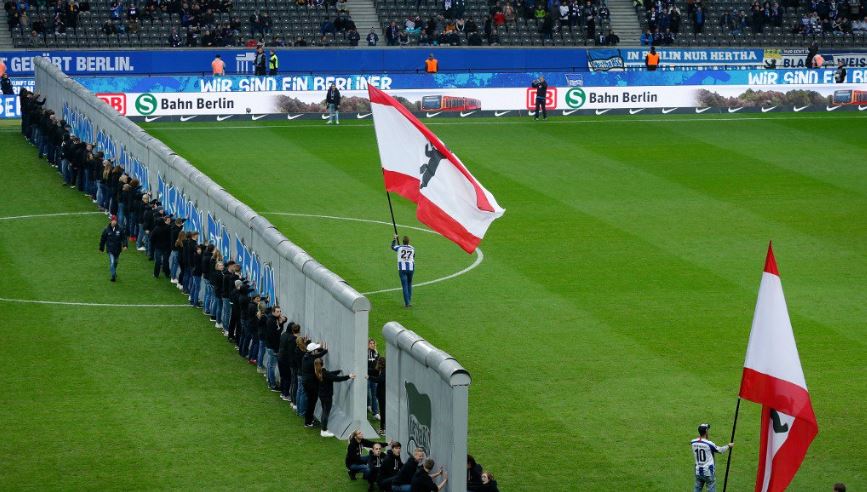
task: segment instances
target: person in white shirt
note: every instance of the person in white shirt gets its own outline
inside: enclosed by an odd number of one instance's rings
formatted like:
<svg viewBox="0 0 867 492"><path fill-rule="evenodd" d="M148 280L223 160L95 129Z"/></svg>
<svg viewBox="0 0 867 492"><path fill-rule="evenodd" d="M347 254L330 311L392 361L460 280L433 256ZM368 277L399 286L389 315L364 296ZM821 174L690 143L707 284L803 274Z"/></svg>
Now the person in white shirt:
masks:
<svg viewBox="0 0 867 492"><path fill-rule="evenodd" d="M415 250L410 244L410 240L407 235L402 238L402 244L398 244L398 235L395 234L392 241L391 246L392 250L397 251L398 271L401 282L405 307L411 307L412 287L412 282L414 270L414 262Z"/></svg>
<svg viewBox="0 0 867 492"><path fill-rule="evenodd" d="M706 484L708 492L716 492L714 453L723 453L733 447L733 443L729 443L724 446L718 447L712 441L708 440L708 433L710 428L710 424L700 424L698 427L699 438L692 440L691 445L695 462L695 483L694 492L700 492Z"/></svg>

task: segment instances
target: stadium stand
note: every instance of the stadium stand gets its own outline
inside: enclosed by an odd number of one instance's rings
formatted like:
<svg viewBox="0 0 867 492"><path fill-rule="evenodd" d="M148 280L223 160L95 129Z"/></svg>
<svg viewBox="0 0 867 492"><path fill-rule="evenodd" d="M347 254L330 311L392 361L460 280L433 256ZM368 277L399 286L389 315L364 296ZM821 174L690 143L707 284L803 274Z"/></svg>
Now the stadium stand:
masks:
<svg viewBox="0 0 867 492"><path fill-rule="evenodd" d="M313 0L281 1L255 0L165 1L147 0L138 4L82 0L76 3L62 0L50 5L43 1L7 0L4 5L13 46L17 48L38 48L216 46L248 46L253 38L272 46L351 46L350 30L354 27L363 39L370 27L376 29L381 37L380 45L419 44L543 46L599 45L598 33L608 34L611 27L609 9L600 0L582 5L573 0L561 10L557 3L548 11L535 11L531 6L520 1L507 5L491 0L453 0L439 1L411 0L372 0L367 13L364 0ZM399 31L406 31L406 40L390 43L387 26L394 20ZM354 12L360 12L357 20L353 18Z"/></svg>
<svg viewBox="0 0 867 492"><path fill-rule="evenodd" d="M636 5L643 31L642 44L671 45L683 47L704 46L736 47L745 46L804 47L815 42L822 46L831 48L862 47L866 45L865 40L866 29L862 29L867 4L867 0L831 0L781 1L715 0L705 2L698 0L674 0L670 2L658 0L647 0L641 5ZM666 35L668 29L672 35Z"/></svg>
<svg viewBox="0 0 867 492"><path fill-rule="evenodd" d="M252 46L259 40L270 46L348 46L365 43L364 37L371 28L380 34L380 45L461 45L556 46L617 45L620 40L612 30L611 13L616 11L623 23L624 12L615 0L552 2L548 10L523 0L192 0L146 0L140 4L82 0L75 2L60 0L50 5L44 1L6 0L4 7L14 48L39 48L215 46ZM790 0L777 3L742 0L635 0L635 9L642 33L640 44L663 46L746 46L803 47L815 41L826 48L865 46L867 0ZM640 41L628 31L622 41L631 45Z"/></svg>

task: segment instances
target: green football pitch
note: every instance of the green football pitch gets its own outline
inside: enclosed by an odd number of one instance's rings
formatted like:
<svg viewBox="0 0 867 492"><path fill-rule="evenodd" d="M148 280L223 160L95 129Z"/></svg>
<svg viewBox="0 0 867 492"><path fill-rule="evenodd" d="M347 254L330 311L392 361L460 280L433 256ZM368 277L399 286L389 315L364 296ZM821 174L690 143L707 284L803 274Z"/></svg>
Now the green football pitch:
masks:
<svg viewBox="0 0 867 492"><path fill-rule="evenodd" d="M395 319L457 358L472 373L468 448L507 490L690 490L693 482L690 443L700 422L712 422L711 439L727 443L767 243L773 241L801 359L820 430L790 490L822 492L841 480L853 490L867 489L867 468L858 445L867 439L867 352L864 339L867 301L867 114L780 114L670 117L553 118L544 123L512 118L426 121L507 210L481 243L482 256L468 255L442 237L418 230L413 204L394 196L396 220L418 249L416 285L412 310L403 309L399 291L376 292L399 287L374 133L370 121L345 120L338 128L304 121L149 124L144 127L278 227L288 237L362 292L371 292L370 334L380 340L383 323ZM149 276L150 263L132 249L121 257L119 283L108 283L107 260L96 251L104 219L80 193L60 185L60 179L10 125L0 128L0 299L0 407L2 411L0 488L94 489L115 488L365 490L343 473L344 444L303 429L301 423L197 310L185 308L178 290ZM729 490L752 490L758 453L759 405L742 403ZM80 304L31 304L9 298Z"/></svg>

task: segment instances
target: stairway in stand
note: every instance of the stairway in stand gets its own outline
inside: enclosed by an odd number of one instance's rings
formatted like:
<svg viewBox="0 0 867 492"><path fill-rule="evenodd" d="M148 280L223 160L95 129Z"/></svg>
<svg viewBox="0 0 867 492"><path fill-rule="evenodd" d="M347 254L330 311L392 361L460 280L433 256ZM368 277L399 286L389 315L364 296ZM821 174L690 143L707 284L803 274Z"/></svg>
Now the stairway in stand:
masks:
<svg viewBox="0 0 867 492"><path fill-rule="evenodd" d="M374 27L376 34L382 35L383 27L379 25L378 17L374 3L370 0L348 0L346 4L351 17L354 22L359 33L363 41L370 29Z"/></svg>
<svg viewBox="0 0 867 492"><path fill-rule="evenodd" d="M610 11L611 19L611 27L615 34L619 36L621 46L640 46L641 29L632 0L608 0L607 5Z"/></svg>

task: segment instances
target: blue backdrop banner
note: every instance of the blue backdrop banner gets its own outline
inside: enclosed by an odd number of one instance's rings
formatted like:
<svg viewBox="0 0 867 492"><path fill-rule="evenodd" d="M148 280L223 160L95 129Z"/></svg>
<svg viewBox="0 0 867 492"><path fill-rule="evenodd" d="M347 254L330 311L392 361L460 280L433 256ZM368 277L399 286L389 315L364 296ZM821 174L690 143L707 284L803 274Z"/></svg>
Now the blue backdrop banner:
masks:
<svg viewBox="0 0 867 492"><path fill-rule="evenodd" d="M833 83L833 70L679 70L648 72L642 71L486 73L428 75L424 74L362 75L357 74L315 75L263 77L230 76L222 77L168 76L136 77L81 77L78 81L88 89L98 94L115 93L175 93L288 91L292 92L325 91L332 82L341 90L366 90L368 83L386 90L419 89L523 88L529 87L532 81L540 75L544 76L550 85L561 87L611 87L703 85L784 85ZM847 80L853 83L867 83L867 69L849 69Z"/></svg>
<svg viewBox="0 0 867 492"><path fill-rule="evenodd" d="M463 48L458 50L436 48L372 49L358 48L354 49L277 49L281 68L293 73L346 71L351 73L423 72L425 60L429 53L435 53L442 71L521 71L544 70L586 70L587 64L586 50L582 48L565 48L553 50L515 49L485 49ZM211 73L210 63L218 52L226 63L227 74L253 74L255 51L250 49L220 48L213 49L112 50L76 51L53 50L39 51L0 51L0 58L6 62L11 76L31 76L33 72L33 56L46 56L68 75L160 74Z"/></svg>

